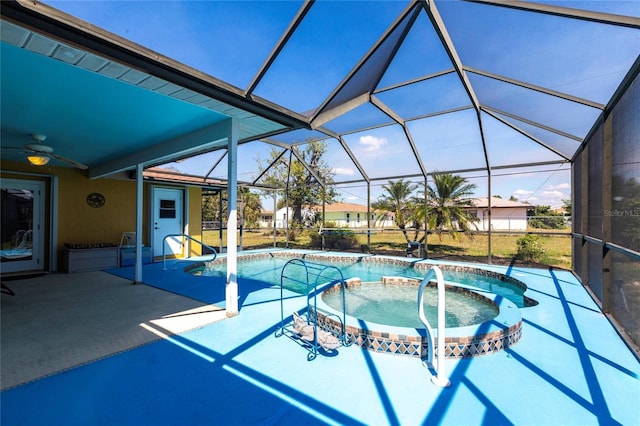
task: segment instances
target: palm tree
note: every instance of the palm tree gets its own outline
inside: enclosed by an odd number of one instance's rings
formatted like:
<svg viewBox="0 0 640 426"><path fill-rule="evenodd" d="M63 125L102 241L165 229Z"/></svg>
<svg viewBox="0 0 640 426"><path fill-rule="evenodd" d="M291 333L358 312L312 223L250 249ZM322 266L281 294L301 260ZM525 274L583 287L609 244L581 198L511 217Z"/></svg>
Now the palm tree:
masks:
<svg viewBox="0 0 640 426"><path fill-rule="evenodd" d="M379 210L393 212L395 216L394 222L400 229L408 242L411 241L407 233L406 227L409 225L416 226L416 205L413 200L412 196L413 192L417 189L418 185L403 179L397 181L389 180L387 185L382 185L382 188L386 193L380 196L372 205L374 208Z"/></svg>
<svg viewBox="0 0 640 426"><path fill-rule="evenodd" d="M438 233L441 237L442 232L450 232L456 238L458 238L457 230L464 231L469 231L473 222L478 220L469 213L468 208L474 206L471 198L476 188L475 184L468 183L466 179L460 176L447 173L436 173L432 175L433 185L427 185L427 212L429 229L436 229ZM424 214L424 206L421 213Z"/></svg>

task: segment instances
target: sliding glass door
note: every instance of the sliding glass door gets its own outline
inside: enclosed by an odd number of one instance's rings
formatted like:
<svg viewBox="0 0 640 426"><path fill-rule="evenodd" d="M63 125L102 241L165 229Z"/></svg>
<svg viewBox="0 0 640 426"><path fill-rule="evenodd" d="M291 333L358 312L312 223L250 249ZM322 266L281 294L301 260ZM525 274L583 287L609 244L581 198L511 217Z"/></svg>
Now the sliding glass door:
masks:
<svg viewBox="0 0 640 426"><path fill-rule="evenodd" d="M0 257L0 269L1 273L37 270L44 270L44 203L45 183L40 181L12 179L1 179L1 221L0 232L1 236Z"/></svg>

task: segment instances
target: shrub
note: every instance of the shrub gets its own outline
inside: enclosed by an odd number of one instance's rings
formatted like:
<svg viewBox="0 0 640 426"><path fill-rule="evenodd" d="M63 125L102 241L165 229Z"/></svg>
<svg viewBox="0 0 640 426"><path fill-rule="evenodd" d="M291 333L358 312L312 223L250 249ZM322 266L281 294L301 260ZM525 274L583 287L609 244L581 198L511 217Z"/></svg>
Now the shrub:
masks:
<svg viewBox="0 0 640 426"><path fill-rule="evenodd" d="M551 210L550 206L542 206L538 205L532 210L528 211L529 221L529 226L534 228L545 229L564 229L566 226L566 222L564 216Z"/></svg>
<svg viewBox="0 0 640 426"><path fill-rule="evenodd" d="M550 216L546 217L537 217L529 219L529 224L532 228L547 229L564 229L566 226L565 218L562 216Z"/></svg>
<svg viewBox="0 0 640 426"><path fill-rule="evenodd" d="M532 234L528 234L516 240L518 248L516 257L524 261L539 262L543 262L548 256L543 244L543 239L538 235Z"/></svg>
<svg viewBox="0 0 640 426"><path fill-rule="evenodd" d="M316 232L311 235L311 246L317 248L322 248L322 239L324 235L325 248L332 250L342 250L353 249L359 245L359 241L356 234L352 231L347 229L336 229L322 235Z"/></svg>

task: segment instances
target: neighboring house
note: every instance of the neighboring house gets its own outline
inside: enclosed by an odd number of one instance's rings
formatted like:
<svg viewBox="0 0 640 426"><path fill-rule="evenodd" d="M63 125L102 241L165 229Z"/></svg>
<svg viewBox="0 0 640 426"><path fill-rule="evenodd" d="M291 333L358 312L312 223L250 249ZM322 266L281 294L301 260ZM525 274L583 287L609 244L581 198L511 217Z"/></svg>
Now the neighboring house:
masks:
<svg viewBox="0 0 640 426"><path fill-rule="evenodd" d="M360 228L367 228L369 225L367 219L367 206L358 204L337 202L339 203L326 204L324 209L325 215L325 223L331 222L337 227ZM287 222L287 218L291 218L293 214L293 210L290 206L288 214L286 208L282 208L276 211L275 216L275 224L277 228L284 228ZM371 212L371 227L394 226L393 218L389 215L382 221L378 220L379 213ZM260 227L273 227L274 223L274 214L272 210L263 210L261 214ZM308 215L311 210L321 217L323 211L322 206L315 206L310 210L306 210Z"/></svg>
<svg viewBox="0 0 640 426"><path fill-rule="evenodd" d="M278 209L275 213L271 210L262 210L260 219L258 225L259 227L263 227L272 228L274 225L274 219L276 228L286 228L288 220L293 217L293 208L289 207L288 210L285 208ZM314 211L309 209L303 209L302 215L304 220L313 221Z"/></svg>
<svg viewBox="0 0 640 426"><path fill-rule="evenodd" d="M491 200L491 229L503 231L527 231L527 211L534 207L530 204L493 197ZM476 229L485 231L489 229L489 210L488 197L480 197L473 200L474 207L469 208L470 213L479 219L475 224Z"/></svg>
<svg viewBox="0 0 640 426"><path fill-rule="evenodd" d="M557 214L564 216L569 217L571 216L563 206L559 206L561 207L554 207L550 208L550 211Z"/></svg>
<svg viewBox="0 0 640 426"><path fill-rule="evenodd" d="M368 228L369 224L367 220L367 206L357 204L337 202L339 203L326 204L324 209L325 215L325 223L332 222L337 227L360 228ZM322 214L322 206L316 206L312 209L320 215ZM375 220L374 214L372 211L371 216L372 221Z"/></svg>
<svg viewBox="0 0 640 426"><path fill-rule="evenodd" d="M268 210L262 209L261 212L260 217L258 221L258 227L265 228L272 228L274 225L274 214L273 210Z"/></svg>
<svg viewBox="0 0 640 426"><path fill-rule="evenodd" d="M258 223L259 227L263 227L272 228L275 220L275 228L286 228L287 224L287 220L293 216L293 210L290 206L289 208L282 208L277 210L274 215L273 210L262 210L260 219Z"/></svg>

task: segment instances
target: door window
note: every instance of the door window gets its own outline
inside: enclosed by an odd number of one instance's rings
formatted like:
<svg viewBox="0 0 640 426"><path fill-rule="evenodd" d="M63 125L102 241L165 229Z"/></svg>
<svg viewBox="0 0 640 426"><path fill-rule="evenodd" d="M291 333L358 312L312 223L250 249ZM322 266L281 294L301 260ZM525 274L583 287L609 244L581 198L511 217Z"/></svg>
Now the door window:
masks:
<svg viewBox="0 0 640 426"><path fill-rule="evenodd" d="M159 214L159 218L166 219L176 219L176 200L161 199L160 201Z"/></svg>

